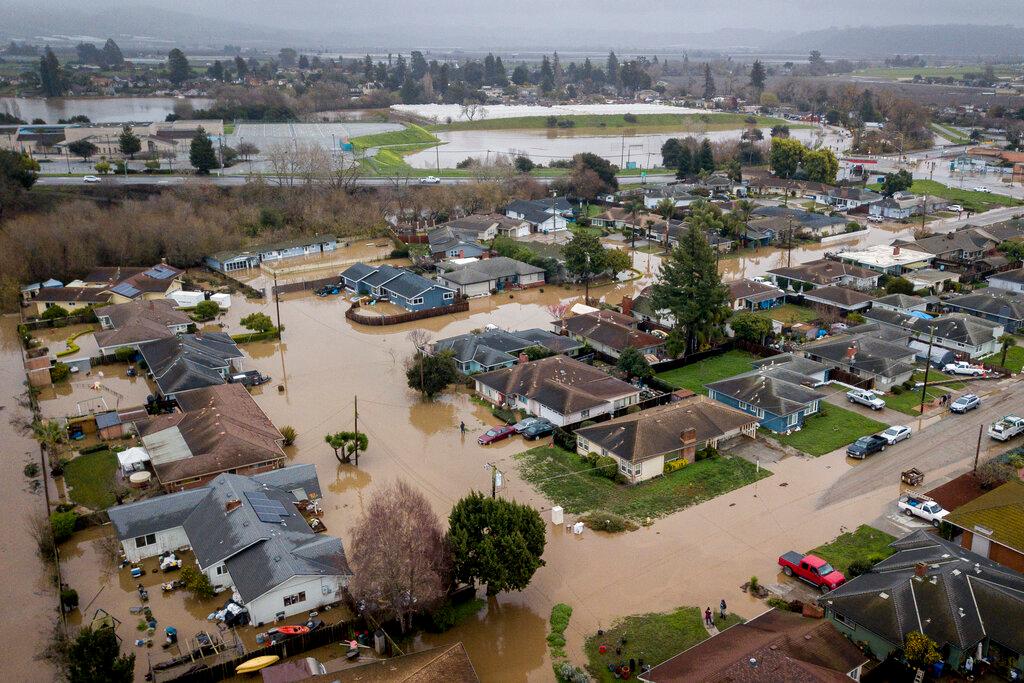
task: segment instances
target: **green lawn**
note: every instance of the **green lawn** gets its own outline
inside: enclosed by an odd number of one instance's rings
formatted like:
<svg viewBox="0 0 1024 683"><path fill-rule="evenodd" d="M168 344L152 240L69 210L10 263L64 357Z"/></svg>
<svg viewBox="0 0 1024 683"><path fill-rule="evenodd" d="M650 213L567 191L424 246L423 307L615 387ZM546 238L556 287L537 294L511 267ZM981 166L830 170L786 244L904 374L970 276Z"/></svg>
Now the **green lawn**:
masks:
<svg viewBox="0 0 1024 683"><path fill-rule="evenodd" d="M103 450L73 458L65 467L64 479L71 501L94 510L104 509L111 506L116 502L113 492L116 481L118 462L116 454L109 450Z"/></svg>
<svg viewBox="0 0 1024 683"><path fill-rule="evenodd" d="M945 67L932 66L916 67L874 67L856 70L853 75L895 80L904 79L912 79L915 75L919 75L923 78L947 78L962 79L966 73L980 74L985 70L985 65L953 65ZM1010 65L996 65L993 70L996 76L1009 76L1014 74L1014 67Z"/></svg>
<svg viewBox="0 0 1024 683"><path fill-rule="evenodd" d="M1024 346L1018 346L1008 348L1006 358L1005 367L1015 373L1020 373L1024 367ZM995 354L987 357L983 360L992 363L1000 364L1003 355L1001 350ZM1024 341L1018 340L1018 344L1024 343Z"/></svg>
<svg viewBox="0 0 1024 683"><path fill-rule="evenodd" d="M659 128L678 131L693 130L723 130L745 128L747 115L731 113L683 114L662 113L636 115L634 121L626 121L626 114L604 115L597 114L585 115L557 115L558 121L573 121L573 126L569 128L550 127L553 130L565 130L574 131L582 128L590 132L597 129ZM429 127L433 131L543 129L549 128L547 115L484 119L472 121L458 121ZM759 116L756 123L761 126L788 125L790 129L810 127L805 124L797 124L776 118Z"/></svg>
<svg viewBox="0 0 1024 683"><path fill-rule="evenodd" d="M962 206L965 210L977 213L989 210L998 206L1016 206L1024 204L1019 200L1007 196L994 193L979 192L947 186L936 181L922 179L913 181L910 191L919 195L927 194L944 198ZM873 184L868 188L879 190L879 184Z"/></svg>
<svg viewBox="0 0 1024 683"><path fill-rule="evenodd" d="M772 437L785 444L813 456L819 456L850 444L860 437L884 430L888 425L843 408L821 401L821 413L806 419L802 430L788 434L772 434Z"/></svg>
<svg viewBox="0 0 1024 683"><path fill-rule="evenodd" d="M914 388L916 389L904 391L901 395L891 394L884 397L887 407L911 416L920 416L921 388ZM934 400L950 392L943 386L937 385L933 385L929 382L926 392L926 403Z"/></svg>
<svg viewBox="0 0 1024 683"><path fill-rule="evenodd" d="M769 309L755 311L754 314L758 316L778 321L788 325L796 323L810 323L820 318L820 314L808 307L787 303L780 306Z"/></svg>
<svg viewBox="0 0 1024 683"><path fill-rule="evenodd" d="M657 377L676 388L686 388L697 393L706 394L705 384L713 382L753 370L752 361L756 359L752 354L738 350L732 350L721 355L696 363L657 374Z"/></svg>
<svg viewBox="0 0 1024 683"><path fill-rule="evenodd" d="M963 135L958 131L947 126L933 122L929 125L935 133L952 143L961 145L972 144L970 138Z"/></svg>
<svg viewBox="0 0 1024 683"><path fill-rule="evenodd" d="M740 458L720 457L698 461L669 474L632 486L618 484L593 472L592 467L581 460L578 455L556 447L540 446L517 455L521 474L555 504L561 505L567 512L574 514L595 510L609 511L635 521L659 517L708 500L772 474L762 467L758 473L754 464Z"/></svg>
<svg viewBox="0 0 1024 683"><path fill-rule="evenodd" d="M887 545L894 541L895 537L870 526L861 524L855 531L842 534L830 542L811 550L810 553L819 556L827 561L836 569L844 573L848 571L850 564L859 559L876 558L880 560L892 555L894 550Z"/></svg>
<svg viewBox="0 0 1024 683"><path fill-rule="evenodd" d="M403 146L418 145L421 150L424 146L428 147L440 143L438 138L425 129L414 124L406 124L406 129L350 138L350 141L355 149L359 151L375 147L403 145Z"/></svg>
<svg viewBox="0 0 1024 683"><path fill-rule="evenodd" d="M708 638L709 634L703 624L703 609L699 607L683 607L669 613L652 613L628 616L617 621L601 635L595 634L586 639L584 648L587 656L589 673L601 682L615 680L608 668L609 664L628 663L630 659L643 660L645 664L657 665ZM725 620L716 619L716 625L720 631L744 620L730 613ZM622 654L616 654L616 649L624 637L627 643L622 646ZM600 645L607 645L607 650L604 654L600 653ZM717 614L717 605L711 608Z"/></svg>

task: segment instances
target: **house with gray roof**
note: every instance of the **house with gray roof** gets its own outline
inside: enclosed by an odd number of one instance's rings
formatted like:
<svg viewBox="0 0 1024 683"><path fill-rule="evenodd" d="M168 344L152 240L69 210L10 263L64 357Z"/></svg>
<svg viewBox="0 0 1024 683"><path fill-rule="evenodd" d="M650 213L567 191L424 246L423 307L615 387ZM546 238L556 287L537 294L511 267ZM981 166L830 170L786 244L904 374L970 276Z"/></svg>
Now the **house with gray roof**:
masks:
<svg viewBox="0 0 1024 683"><path fill-rule="evenodd" d="M1016 333L1024 328L1024 292L1016 292L1003 289L989 287L979 291L957 296L941 303L949 311L967 313L1001 324L1008 333Z"/></svg>
<svg viewBox="0 0 1024 683"><path fill-rule="evenodd" d="M563 197L556 198L537 200L514 200L505 208L505 215L510 218L527 221L532 227L534 232L546 234L566 230L568 226L567 219L572 217L573 206Z"/></svg>
<svg viewBox="0 0 1024 683"><path fill-rule="evenodd" d="M864 643L880 661L903 647L907 634L912 631L921 632L936 643L943 659L952 670L961 667L968 656L1004 662L1019 678L1024 671L1024 624L1020 617L1024 612L1024 576L925 530L919 530L890 543L896 553L874 565L870 571L848 581L819 599L827 617L839 631L855 642Z"/></svg>
<svg viewBox="0 0 1024 683"><path fill-rule="evenodd" d="M572 317L558 323L571 337L582 343L588 344L596 351L612 358L617 358L630 346L646 356L651 356L651 361L657 360L657 356L662 353L665 343L664 339L639 330L634 319L621 313L603 310Z"/></svg>
<svg viewBox="0 0 1024 683"><path fill-rule="evenodd" d="M166 399L173 399L181 392L225 383L230 375L241 370L244 356L230 336L223 332L188 334L161 339L140 345L139 351L157 387L159 394Z"/></svg>
<svg viewBox="0 0 1024 683"><path fill-rule="evenodd" d="M989 287L1019 293L1024 293L1024 268L1018 268L991 275L988 279Z"/></svg>
<svg viewBox="0 0 1024 683"><path fill-rule="evenodd" d="M495 329L461 335L436 341L429 345L427 352L431 354L450 352L460 372L468 375L514 366L520 359L519 354L530 347L541 347L555 354L575 355L584 345L570 338L537 328L519 331L509 331Z"/></svg>
<svg viewBox="0 0 1024 683"><path fill-rule="evenodd" d="M436 261L447 259L475 258L487 253L488 249L478 239L484 239L471 232L467 234L448 225L443 225L428 231L427 236L430 255Z"/></svg>
<svg viewBox="0 0 1024 683"><path fill-rule="evenodd" d="M221 251L206 257L204 261L207 266L220 272L227 273L239 270L258 268L262 262L305 256L312 256L335 251L338 245L338 239L334 235L304 237L262 244L242 249Z"/></svg>
<svg viewBox="0 0 1024 683"><path fill-rule="evenodd" d="M357 262L342 272L341 277L346 289L355 293L369 296L375 299L387 300L410 311L428 310L453 305L456 299L456 293L454 289L437 283L409 270L384 264L373 266Z"/></svg>
<svg viewBox="0 0 1024 683"><path fill-rule="evenodd" d="M190 545L199 569L207 575L216 591L232 590L249 613L251 623L261 625L296 614L304 614L341 601L341 592L352 576L341 539L314 531L304 514L322 495L314 466L305 463L250 477L223 473L203 487L110 508L108 514L127 558L134 562Z"/></svg>
<svg viewBox="0 0 1024 683"><path fill-rule="evenodd" d="M975 359L995 353L1001 347L997 339L1004 334L1003 325L968 314L954 313L933 317L916 312L905 313L884 309L873 308L864 313L865 320L909 333L911 338L910 346L925 354L930 341L934 347L950 350L961 357L965 355Z"/></svg>
<svg viewBox="0 0 1024 683"><path fill-rule="evenodd" d="M861 291L840 286L827 286L816 288L803 292L802 297L805 303L816 308L844 316L852 312L863 311L869 308L872 300L872 296Z"/></svg>
<svg viewBox="0 0 1024 683"><path fill-rule="evenodd" d="M465 297L487 296L493 292L501 292L507 289L519 289L545 285L545 272L542 268L503 256L477 260L462 264L442 264L440 273L437 277L438 282L458 292Z"/></svg>
<svg viewBox="0 0 1024 683"><path fill-rule="evenodd" d="M754 416L758 419L760 426L777 433L784 433L801 429L806 418L819 412L821 402L827 395L811 387L816 381L794 369L786 369L784 365L779 367L762 367L752 371L705 385L710 398Z"/></svg>
<svg viewBox="0 0 1024 683"><path fill-rule="evenodd" d="M775 284L784 290L805 290L830 286L839 286L862 290L876 289L881 274L877 272L855 265L827 259L820 259L794 266L780 267L768 271L768 275L774 280Z"/></svg>
<svg viewBox="0 0 1024 683"><path fill-rule="evenodd" d="M879 329L878 325L863 325L848 329L844 334L826 337L804 345L801 350L806 357L821 363L836 371L846 373L868 384L875 389L887 391L893 386L910 380L915 369L914 363L917 350L909 344L909 333L905 330Z"/></svg>
<svg viewBox="0 0 1024 683"><path fill-rule="evenodd" d="M871 310L889 310L901 313L909 313L913 311L922 312L926 312L928 307L928 301L920 296L895 293L880 297L873 300L871 304Z"/></svg>

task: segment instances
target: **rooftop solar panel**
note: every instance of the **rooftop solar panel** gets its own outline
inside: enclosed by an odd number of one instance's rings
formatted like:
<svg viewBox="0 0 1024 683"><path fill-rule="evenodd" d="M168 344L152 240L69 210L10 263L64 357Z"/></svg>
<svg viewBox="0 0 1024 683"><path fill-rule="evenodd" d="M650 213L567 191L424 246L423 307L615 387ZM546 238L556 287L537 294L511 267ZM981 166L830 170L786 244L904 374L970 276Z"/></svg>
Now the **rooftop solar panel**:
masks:
<svg viewBox="0 0 1024 683"><path fill-rule="evenodd" d="M141 293L139 289L127 283L122 283L114 287L113 287L111 291L130 298L135 296Z"/></svg>
<svg viewBox="0 0 1024 683"><path fill-rule="evenodd" d="M162 265L158 265L144 272L145 275L151 278L160 280L167 279L175 275L175 270Z"/></svg>
<svg viewBox="0 0 1024 683"><path fill-rule="evenodd" d="M284 505L279 501L267 497L265 493L257 491L245 492L247 499L260 521L268 523L279 523L285 518L289 517L290 513Z"/></svg>

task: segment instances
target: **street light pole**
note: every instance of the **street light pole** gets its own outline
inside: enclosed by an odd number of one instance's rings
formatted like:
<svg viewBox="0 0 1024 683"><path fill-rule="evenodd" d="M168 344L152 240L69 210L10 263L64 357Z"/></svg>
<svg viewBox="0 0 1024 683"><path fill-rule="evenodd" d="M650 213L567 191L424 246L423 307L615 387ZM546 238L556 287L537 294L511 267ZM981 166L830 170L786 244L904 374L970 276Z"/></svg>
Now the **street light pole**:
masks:
<svg viewBox="0 0 1024 683"><path fill-rule="evenodd" d="M925 371L924 384L922 389L920 405L919 411L922 417L924 413L924 403L925 403L929 372L931 366L932 360L931 354L933 345L935 325L930 327L930 333L928 349L926 359L926 367Z"/></svg>

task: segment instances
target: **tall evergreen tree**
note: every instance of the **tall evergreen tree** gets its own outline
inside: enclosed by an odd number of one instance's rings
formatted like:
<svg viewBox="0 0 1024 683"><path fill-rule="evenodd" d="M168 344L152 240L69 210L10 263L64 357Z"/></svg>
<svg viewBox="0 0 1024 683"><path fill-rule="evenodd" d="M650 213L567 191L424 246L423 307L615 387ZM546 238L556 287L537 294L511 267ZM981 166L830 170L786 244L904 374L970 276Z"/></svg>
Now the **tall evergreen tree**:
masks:
<svg viewBox="0 0 1024 683"><path fill-rule="evenodd" d="M109 69L119 69L123 68L125 61L122 53L119 47L114 40L108 38L101 51L103 63L103 66Z"/></svg>
<svg viewBox="0 0 1024 683"><path fill-rule="evenodd" d="M709 347L724 335L723 326L729 313L727 288L721 282L714 253L707 241L704 221L692 218L681 242L662 263L658 276L652 288L652 304L655 310L668 312L676 324L669 338L669 352L687 354Z"/></svg>
<svg viewBox="0 0 1024 683"><path fill-rule="evenodd" d="M211 169L219 168L217 156L210 138L204 129L200 126L197 130L190 144L190 163L196 170L199 175L207 175Z"/></svg>
<svg viewBox="0 0 1024 683"><path fill-rule="evenodd" d="M500 56L495 57L495 86L504 87L508 85L509 81L507 72Z"/></svg>
<svg viewBox="0 0 1024 683"><path fill-rule="evenodd" d="M119 148L122 154L134 159L134 154L141 150L141 141L139 137L135 135L130 125L125 125L119 137Z"/></svg>
<svg viewBox="0 0 1024 683"><path fill-rule="evenodd" d="M179 48L174 48L168 54L167 62L168 78L171 82L177 85L189 79L191 75L191 71L189 63L183 52Z"/></svg>
<svg viewBox="0 0 1024 683"><path fill-rule="evenodd" d="M234 59L236 75L238 79L244 79L248 76L249 70L248 64L246 62L241 56L236 56Z"/></svg>
<svg viewBox="0 0 1024 683"><path fill-rule="evenodd" d="M413 79L417 81L421 80L427 73L430 68L421 51L415 50L417 51L412 51L410 59L410 74Z"/></svg>
<svg viewBox="0 0 1024 683"><path fill-rule="evenodd" d="M704 138L701 144L699 161L700 165L700 169L710 173L715 170L715 166L712 147L709 138Z"/></svg>
<svg viewBox="0 0 1024 683"><path fill-rule="evenodd" d="M224 66L220 60L215 60L211 66L207 70L207 75L217 81L223 81L225 73Z"/></svg>
<svg viewBox="0 0 1024 683"><path fill-rule="evenodd" d="M681 144L677 156L677 170L676 177L680 179L684 179L695 174L693 155L689 146L685 144Z"/></svg>
<svg viewBox="0 0 1024 683"><path fill-rule="evenodd" d="M754 91L759 94L763 91L766 83L766 72L764 67L760 60L755 60L753 63L750 74L750 84Z"/></svg>
<svg viewBox="0 0 1024 683"><path fill-rule="evenodd" d="M703 98L706 100L710 100L715 96L716 88L713 76L711 70L710 64L705 63L704 68L704 81Z"/></svg>
<svg viewBox="0 0 1024 683"><path fill-rule="evenodd" d="M40 82L43 95L47 97L60 97L67 91L66 81L58 59L50 47L46 46L44 54L40 59Z"/></svg>
<svg viewBox="0 0 1024 683"><path fill-rule="evenodd" d="M555 87L555 82L554 73L550 61L546 55L543 55L540 73L541 75L541 83L540 83L542 91L547 92L553 91Z"/></svg>
<svg viewBox="0 0 1024 683"><path fill-rule="evenodd" d="M606 63L606 76L608 84L617 88L619 83L619 63L614 51L610 51Z"/></svg>

